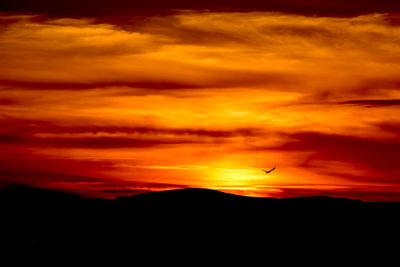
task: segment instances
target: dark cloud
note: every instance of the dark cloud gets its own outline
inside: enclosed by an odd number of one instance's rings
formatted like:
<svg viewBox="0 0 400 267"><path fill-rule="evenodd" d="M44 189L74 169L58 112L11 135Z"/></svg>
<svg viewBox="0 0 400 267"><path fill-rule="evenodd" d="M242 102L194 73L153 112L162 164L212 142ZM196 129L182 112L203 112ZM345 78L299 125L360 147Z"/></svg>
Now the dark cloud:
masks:
<svg viewBox="0 0 400 267"><path fill-rule="evenodd" d="M361 100L350 100L342 102L339 102L339 104L344 104L357 105L369 107L379 107L396 106L400 106L400 99L365 99Z"/></svg>
<svg viewBox="0 0 400 267"><path fill-rule="evenodd" d="M337 176L352 181L391 184L400 184L400 167L399 163L400 153L400 138L384 138L362 137L322 133L316 132L301 132L299 133L287 134L287 141L277 147L257 148L261 149L298 152L305 152L303 160L298 167L316 172L324 176ZM337 170L331 166L332 162L341 162L350 166L355 170L363 170L362 174L356 173L345 173L341 167ZM298 155L299 159L302 156Z"/></svg>
<svg viewBox="0 0 400 267"><path fill-rule="evenodd" d="M181 83L170 81L140 81L136 82L122 81L96 82L90 83L62 82L38 82L24 81L4 80L0 80L0 84L4 87L9 87L21 89L44 90L84 90L89 89L122 86L135 88L158 89L181 89L198 88L203 86L196 84Z"/></svg>
<svg viewBox="0 0 400 267"><path fill-rule="evenodd" d="M306 95L304 98L299 101L303 104L316 104L320 103L331 104L341 104L356 105L372 107L398 105L399 99L359 99L369 95L387 95L388 90L400 90L400 80L396 78L390 77L385 78L379 77L374 78L368 77L363 77L359 76L358 81L354 82L352 81L347 84L333 87ZM351 100L336 102L337 99L342 99L344 95ZM388 60L391 60L395 57L392 57Z"/></svg>
<svg viewBox="0 0 400 267"><path fill-rule="evenodd" d="M378 124L374 124L374 126L383 131L388 132L394 134L396 135L394 136L400 137L400 122L385 122Z"/></svg>
<svg viewBox="0 0 400 267"><path fill-rule="evenodd" d="M4 144L12 144L17 145L17 144L36 147L47 147L70 148L89 148L96 149L119 148L145 148L163 145L172 145L187 144L202 143L202 140L188 140L176 138L153 137L135 138L117 136L115 137L99 137L95 136L91 137L65 137L59 136L45 137L41 137L26 135L0 134L0 142Z"/></svg>
<svg viewBox="0 0 400 267"><path fill-rule="evenodd" d="M365 78L361 80L354 86L353 85L352 91L354 91L360 95L370 94L379 91L384 92L389 89L393 89L396 90L400 89L400 80L396 77L377 77L373 78L369 77L365 77ZM397 63L400 58L390 53L388 57L387 54L384 58L387 62L391 62L392 60ZM379 52L376 53L379 54Z"/></svg>
<svg viewBox="0 0 400 267"><path fill-rule="evenodd" d="M0 169L0 176L3 183L8 181L8 183L22 183L26 182L31 183L37 183L41 184L55 182L86 182L84 183L91 182L96 183L100 180L93 177L76 175L70 174L65 174L61 172L66 170L60 170L52 172L41 170L30 169L26 169L26 167L23 169L20 168L24 161L18 163L18 166L14 166L14 168L7 167L2 165ZM10 160L6 159L1 159L6 162L10 162ZM46 163L55 163L50 160ZM36 160L35 163L39 163ZM37 166L44 167L39 165Z"/></svg>
<svg viewBox="0 0 400 267"><path fill-rule="evenodd" d="M25 184L31 186L42 185L50 185L60 183L94 183L94 184L103 182L107 179L96 175L96 170L107 170L112 169L112 164L105 161L91 161L53 158L49 158L38 155L27 155L16 157L7 157L4 154L0 161L0 175L2 183L15 184Z"/></svg>
<svg viewBox="0 0 400 267"><path fill-rule="evenodd" d="M44 147L43 146L65 147L70 148L91 148L95 149L120 148L145 148L163 145L171 145L186 144L201 143L201 141L181 140L177 140L165 138L151 139L147 139L116 137L89 137L77 138L73 137L71 138L55 137L49 138L37 138L30 143Z"/></svg>
<svg viewBox="0 0 400 267"><path fill-rule="evenodd" d="M102 126L85 126L67 127L55 126L55 125L49 129L43 129L50 133L96 133L100 132L105 133L125 133L132 134L134 133L151 135L158 134L185 135L203 136L207 137L224 138L239 136L256 136L260 134L260 129L252 128L241 128L229 130L211 130L201 129L179 128L162 128L141 126L135 127Z"/></svg>
<svg viewBox="0 0 400 267"><path fill-rule="evenodd" d="M365 165L364 167L382 170L393 169L391 170L400 169L398 162L400 155L400 141L391 139L389 140L363 137L329 134L314 132L302 132L302 133L289 134L290 141L274 149L289 151L309 151L314 153L314 159L334 160Z"/></svg>
<svg viewBox="0 0 400 267"><path fill-rule="evenodd" d="M47 122L34 120L29 120L7 117L0 120L0 143L5 144L17 144L35 146L45 146L65 148L71 147L88 148L117 148L130 147L143 148L164 145L168 145L191 144L213 142L212 140L205 140L202 138L221 139L239 136L257 136L261 134L260 129L250 128L241 128L229 130L213 130L201 129L179 128L162 128L141 126L133 127L101 126L72 126L66 127ZM125 136L135 134L135 136Z"/></svg>
<svg viewBox="0 0 400 267"><path fill-rule="evenodd" d="M69 82L24 81L8 80L0 80L0 85L5 89L53 90L84 90L97 88L120 87L138 88L160 90L187 89L229 88L235 88L245 86L265 86L277 84L281 84L288 85L297 83L295 75L261 71L253 71L230 70L223 68L198 69L198 71L204 75L203 79L199 80L195 80L191 82L179 81L179 78L173 77L171 79L165 78L154 78L154 80L147 80L143 78L137 81L129 81L129 78L123 77L118 81L92 82L85 83ZM218 77L214 75L218 72Z"/></svg>
<svg viewBox="0 0 400 267"><path fill-rule="evenodd" d="M268 0L251 0L247 1L231 0L213 0L189 1L179 0L163 1L159 0L147 1L139 1L117 0L111 2L106 0L95 1L91 0L54 1L46 0L39 0L35 1L27 0L5 0L0 7L0 11L13 12L32 12L45 13L53 15L82 16L90 16L128 14L137 13L141 14L152 13L160 13L166 10L177 9L203 9L237 11L249 11L253 10L274 11L305 14L330 15L349 15L378 12L400 12L400 6L397 0L384 0L380 1L366 0L296 0L284 0L280 1Z"/></svg>
<svg viewBox="0 0 400 267"><path fill-rule="evenodd" d="M39 155L26 155L23 157L0 158L0 188L12 185L22 185L39 188L60 189L77 193L81 195L92 197L112 197L124 195L129 195L148 192L165 189L185 188L185 185L162 183L143 182L132 180L128 181L122 180L117 177L112 178L103 176L100 172L114 170L115 167L113 162L99 160L93 161L72 159L50 158Z"/></svg>
<svg viewBox="0 0 400 267"><path fill-rule="evenodd" d="M184 23L181 18L174 16L157 16L138 22L127 22L126 25L121 25L125 30L137 32L148 33L167 36L174 39L174 42L180 44L189 44L202 45L206 44L211 45L230 44L234 43L239 44L246 44L250 41L239 34L233 34L230 32L223 31L219 28L209 27L211 28L205 28L193 27L193 25ZM167 23L169 27L164 27ZM121 22L116 21L117 24Z"/></svg>
<svg viewBox="0 0 400 267"><path fill-rule="evenodd" d="M259 135L262 129L254 128L240 128L229 130L211 130L203 129L181 128L162 128L146 126L99 126L95 125L79 126L60 126L50 122L38 120L25 119L3 116L0 120L0 131L3 132L29 133L31 134L44 132L49 133L96 133L100 132L107 133L129 133L152 134L164 134L187 135L191 135L215 137L253 136Z"/></svg>
<svg viewBox="0 0 400 267"><path fill-rule="evenodd" d="M8 141L11 142L23 142L28 137L45 129L51 129L56 126L52 123L44 121L39 120L23 119L12 117L4 116L0 116L0 142L4 143Z"/></svg>
<svg viewBox="0 0 400 267"><path fill-rule="evenodd" d="M18 135L10 133L0 133L0 143L13 143L24 142L25 140L26 139Z"/></svg>
<svg viewBox="0 0 400 267"><path fill-rule="evenodd" d="M3 105L14 105L18 103L18 102L12 99L6 98L0 98L0 106Z"/></svg>
<svg viewBox="0 0 400 267"><path fill-rule="evenodd" d="M287 25L284 24L280 25L276 25L266 26L262 31L268 34L272 34L282 36L280 35L298 36L316 39L320 41L321 38L325 38L326 40L331 42L338 38L339 36L335 33L328 29L322 26L312 25ZM342 38L344 36L340 36Z"/></svg>

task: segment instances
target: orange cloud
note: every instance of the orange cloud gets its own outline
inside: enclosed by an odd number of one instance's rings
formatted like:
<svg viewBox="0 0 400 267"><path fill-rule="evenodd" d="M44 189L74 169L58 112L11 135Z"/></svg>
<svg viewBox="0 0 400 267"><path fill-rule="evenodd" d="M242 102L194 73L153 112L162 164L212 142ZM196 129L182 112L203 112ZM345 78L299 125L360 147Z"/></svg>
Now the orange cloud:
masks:
<svg viewBox="0 0 400 267"><path fill-rule="evenodd" d="M100 23L94 19L50 18L39 16L2 16L0 35L0 146L5 153L0 157L13 163L13 169L2 165L2 180L27 182L29 170L38 178L28 181L31 185L61 187L74 191L80 189L83 181L76 181L71 177L92 177L95 182L86 184L85 194L114 196L121 193L157 190L160 184L166 188L191 186L215 188L252 195L288 195L303 192L339 192L349 197L363 196L368 194L351 194L352 190L377 191L399 184L396 160L399 153L398 111L400 62L399 27L392 23L390 15L372 14L354 17L315 17L266 12L231 13L183 11L166 16L150 16L143 20L126 20L122 23ZM58 171L48 171L46 165L56 161L69 163L59 165ZM26 156L24 173L16 171L17 160ZM259 170L277 165L277 171L267 176ZM106 162L113 167L102 168L86 162ZM387 199L396 199L392 190ZM76 165L76 173L68 171Z"/></svg>

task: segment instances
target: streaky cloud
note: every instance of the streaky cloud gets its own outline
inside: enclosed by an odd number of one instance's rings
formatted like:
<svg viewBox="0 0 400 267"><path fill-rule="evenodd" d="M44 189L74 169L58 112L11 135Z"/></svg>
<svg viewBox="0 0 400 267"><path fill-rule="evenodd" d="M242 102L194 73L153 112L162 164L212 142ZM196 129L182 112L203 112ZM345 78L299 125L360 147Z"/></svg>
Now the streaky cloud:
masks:
<svg viewBox="0 0 400 267"><path fill-rule="evenodd" d="M363 99L359 100L350 100L342 102L339 102L339 104L359 105L361 106L372 107L379 107L396 106L400 106L400 99Z"/></svg>

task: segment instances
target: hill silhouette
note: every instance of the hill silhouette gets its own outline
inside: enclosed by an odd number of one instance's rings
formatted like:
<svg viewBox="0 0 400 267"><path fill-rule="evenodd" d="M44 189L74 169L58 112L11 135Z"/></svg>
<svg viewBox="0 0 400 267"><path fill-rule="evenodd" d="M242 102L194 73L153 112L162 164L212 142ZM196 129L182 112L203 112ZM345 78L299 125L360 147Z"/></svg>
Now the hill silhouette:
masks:
<svg viewBox="0 0 400 267"><path fill-rule="evenodd" d="M53 247L96 248L109 245L116 246L134 246L138 249L150 248L169 249L175 241L181 244L180 250L192 246L199 247L202 242L207 242L209 246L230 245L240 242L256 242L259 238L282 242L288 238L303 238L316 237L321 234L327 238L334 238L336 234L348 233L361 235L378 227L381 232L397 226L399 221L400 203L374 203L342 198L326 197L303 197L282 199L249 197L230 194L208 189L191 188L148 193L109 199L87 199L73 194L20 186L13 186L0 190L2 229L7 229L1 240L3 246L14 248L40 249Z"/></svg>

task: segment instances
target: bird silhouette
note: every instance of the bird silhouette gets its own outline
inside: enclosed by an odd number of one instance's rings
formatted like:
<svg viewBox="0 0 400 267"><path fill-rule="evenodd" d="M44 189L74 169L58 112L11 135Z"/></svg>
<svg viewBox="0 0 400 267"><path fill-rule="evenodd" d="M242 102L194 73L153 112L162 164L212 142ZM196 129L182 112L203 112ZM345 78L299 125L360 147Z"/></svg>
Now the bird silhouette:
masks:
<svg viewBox="0 0 400 267"><path fill-rule="evenodd" d="M264 170L261 170L268 174L269 173L276 169L276 167L273 167L272 169L268 171Z"/></svg>

